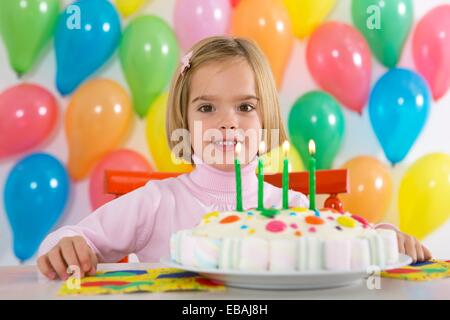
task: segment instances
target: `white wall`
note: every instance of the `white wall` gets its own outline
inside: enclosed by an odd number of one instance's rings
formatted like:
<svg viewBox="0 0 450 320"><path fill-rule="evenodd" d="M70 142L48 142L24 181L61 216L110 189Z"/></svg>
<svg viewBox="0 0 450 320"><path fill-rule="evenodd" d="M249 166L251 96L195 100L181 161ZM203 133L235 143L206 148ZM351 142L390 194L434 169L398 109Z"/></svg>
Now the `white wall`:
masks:
<svg viewBox="0 0 450 320"><path fill-rule="evenodd" d="M441 100L434 104L426 127L406 159L393 173L397 186L403 171L417 159L430 152L445 152L450 154L450 129L448 125L450 118L450 93ZM344 142L335 162L336 167L355 156L364 154L374 156L386 163L382 151L370 126L367 111L360 117L344 110L346 119L346 133ZM31 74L26 76L24 80L42 85L57 95L60 105L60 122L56 133L46 144L39 146L36 150L47 152L55 156L65 164L67 157L67 150L62 122L63 112L66 108L68 100L60 97L57 93L54 82L55 68L54 50L49 46L48 51ZM297 40L280 95L283 116L286 121L290 108L296 99L305 92L317 88L307 70L305 59L305 49L306 43ZM6 177L19 157L0 163L0 265L10 265L19 263L12 252L12 236L3 205L3 191ZM76 223L90 213L88 195L87 180L72 185L71 200L59 225L71 224ZM429 246L436 257L446 258L450 257L450 247L444 245L450 242L450 220L425 240L425 244ZM136 118L134 131L125 146L138 151L151 159L147 149L145 138L144 122ZM19 82L14 73L9 67L4 46L0 41L0 91ZM142 12L161 16L172 25L172 15L174 0L153 0ZM120 69L118 60L116 56L94 76L110 78L117 81L126 87L125 81ZM346 22L351 22L350 11L351 0L338 0L338 4L328 19ZM414 0L416 21L431 8L442 3L450 3L450 0ZM411 47L409 39L399 66L414 68L411 56ZM373 83L386 71L374 59ZM396 204L394 200L389 216L391 221L395 221ZM64 0L67 5L72 1ZM33 259L27 263L34 263Z"/></svg>

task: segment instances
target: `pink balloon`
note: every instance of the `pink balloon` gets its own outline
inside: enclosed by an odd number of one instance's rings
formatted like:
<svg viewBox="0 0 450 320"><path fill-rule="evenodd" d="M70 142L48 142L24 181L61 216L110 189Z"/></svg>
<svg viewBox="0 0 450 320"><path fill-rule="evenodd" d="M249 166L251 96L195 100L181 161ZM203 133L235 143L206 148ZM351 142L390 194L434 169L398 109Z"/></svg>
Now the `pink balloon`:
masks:
<svg viewBox="0 0 450 320"><path fill-rule="evenodd" d="M427 81L430 87L435 100L439 99L446 93L450 86L450 5L441 5L428 12L419 22L416 27L413 37L413 57L418 71Z"/></svg>
<svg viewBox="0 0 450 320"><path fill-rule="evenodd" d="M174 13L174 29L183 50L187 50L198 41L204 38L215 35L223 35L228 33L231 13L231 4L229 0L177 0L175 4Z"/></svg>
<svg viewBox="0 0 450 320"><path fill-rule="evenodd" d="M51 134L55 126L58 116L58 108L56 99L49 91L37 85L29 84L20 84L15 86L11 87L0 94L0 158L8 157L29 150L42 142Z"/></svg>
<svg viewBox="0 0 450 320"><path fill-rule="evenodd" d="M313 33L307 45L307 49L306 56L308 67L314 79L323 90L327 91L337 98L342 104L350 110L361 113L367 101L370 91L371 71L372 65L370 49L364 37L360 34L358 30L347 24L336 22L328 22L317 28Z"/></svg>
<svg viewBox="0 0 450 320"><path fill-rule="evenodd" d="M91 207L94 210L115 198L115 195L106 194L104 189L105 177L105 171L108 170L150 172L154 171L152 167L144 157L135 151L124 149L111 152L105 156L103 158L94 168L89 181L89 190Z"/></svg>

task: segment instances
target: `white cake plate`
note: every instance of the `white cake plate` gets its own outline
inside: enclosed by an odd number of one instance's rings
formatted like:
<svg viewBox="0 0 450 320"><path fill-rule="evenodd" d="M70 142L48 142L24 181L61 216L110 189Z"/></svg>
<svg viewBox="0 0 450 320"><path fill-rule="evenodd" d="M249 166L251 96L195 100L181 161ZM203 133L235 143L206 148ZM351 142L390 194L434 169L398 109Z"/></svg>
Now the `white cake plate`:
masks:
<svg viewBox="0 0 450 320"><path fill-rule="evenodd" d="M313 289L339 287L353 284L370 275L367 270L337 271L329 271L325 270L317 271L274 272L254 272L230 270L208 269L185 266L172 261L170 258L161 258L161 263L170 267L197 273L207 278L223 282L226 286L251 289L284 290ZM389 265L381 271L399 268L411 264L412 260L409 256L400 253L399 262L393 265Z"/></svg>

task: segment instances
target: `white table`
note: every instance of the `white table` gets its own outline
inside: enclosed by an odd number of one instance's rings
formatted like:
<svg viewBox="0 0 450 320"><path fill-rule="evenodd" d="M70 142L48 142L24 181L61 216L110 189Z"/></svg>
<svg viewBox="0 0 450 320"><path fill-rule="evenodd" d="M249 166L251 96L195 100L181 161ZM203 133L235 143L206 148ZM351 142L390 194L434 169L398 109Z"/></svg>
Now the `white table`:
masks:
<svg viewBox="0 0 450 320"><path fill-rule="evenodd" d="M143 293L127 295L78 296L60 297L56 295L61 285L61 281L49 281L44 279L39 275L35 266L15 266L13 267L0 267L0 299L154 299L159 300L164 299L225 299L229 300L250 299L280 299L284 300L291 299L385 299L450 299L450 278L422 282L418 282L381 278L381 288L371 290L367 288L366 281L361 280L358 284L344 287L329 289L289 291L246 290L242 289L229 288L224 292L213 293L209 292L182 292L160 293ZM156 263L149 264L137 263L139 264L100 264L98 270L150 269L164 266Z"/></svg>

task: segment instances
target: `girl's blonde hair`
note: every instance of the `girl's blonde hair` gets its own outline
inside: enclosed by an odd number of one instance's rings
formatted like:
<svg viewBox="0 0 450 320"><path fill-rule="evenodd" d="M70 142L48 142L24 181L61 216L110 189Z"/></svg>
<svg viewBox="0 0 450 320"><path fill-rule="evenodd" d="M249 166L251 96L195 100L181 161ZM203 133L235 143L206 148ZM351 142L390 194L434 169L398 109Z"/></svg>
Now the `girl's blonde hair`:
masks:
<svg viewBox="0 0 450 320"><path fill-rule="evenodd" d="M263 134L262 138L265 142L267 152L277 147L287 139L286 134L280 113L280 106L275 81L269 63L262 52L254 41L248 39L223 36L213 36L202 40L195 44L189 52L192 54L189 63L189 67L183 72L177 71L172 81L171 88L169 93L166 120L166 135L171 151L180 142L171 140L172 132L177 129L184 129L189 130L188 126L187 111L189 100L189 94L190 82L195 71L207 63L212 62L223 62L232 59L241 58L246 60L251 67L255 75L256 93L259 99L258 104L258 108L262 118L262 124ZM191 155L179 154L174 155L183 158L191 163ZM278 129L278 137L273 137L271 133L273 129ZM185 143L187 137L183 137ZM276 141L271 141L275 138Z"/></svg>

